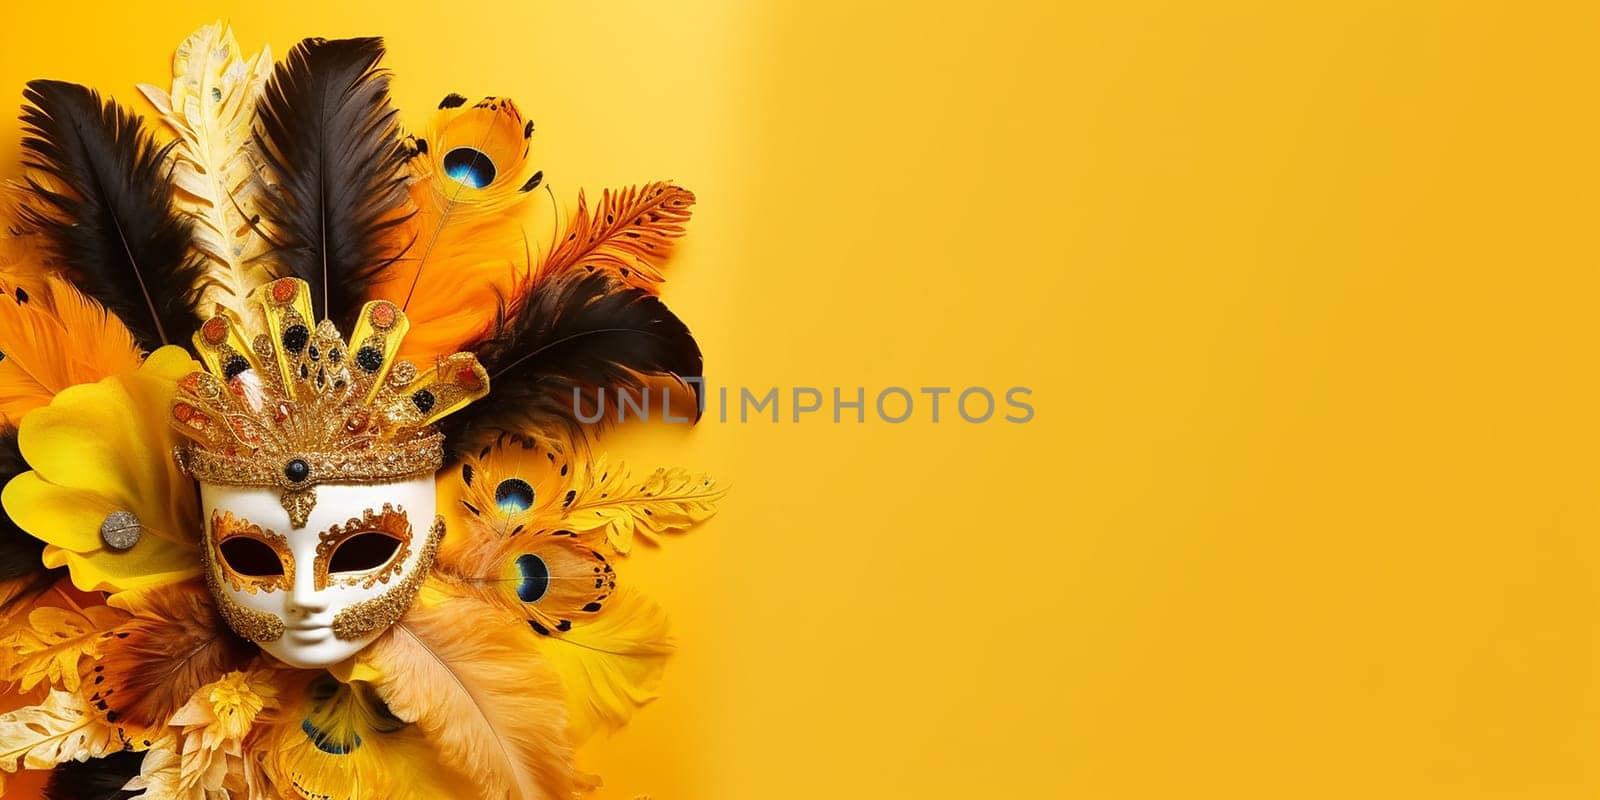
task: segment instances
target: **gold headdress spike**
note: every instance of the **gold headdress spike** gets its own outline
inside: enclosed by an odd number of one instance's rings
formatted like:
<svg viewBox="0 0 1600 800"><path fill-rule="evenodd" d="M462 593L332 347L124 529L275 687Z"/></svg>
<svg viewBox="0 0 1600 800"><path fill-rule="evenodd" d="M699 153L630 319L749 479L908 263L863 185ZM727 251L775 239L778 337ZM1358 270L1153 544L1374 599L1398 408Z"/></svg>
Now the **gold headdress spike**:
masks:
<svg viewBox="0 0 1600 800"><path fill-rule="evenodd" d="M174 450L179 467L195 479L219 484L279 488L292 523L302 527L315 503L315 485L322 483L371 483L402 480L436 472L443 464L443 438L431 424L488 393L488 375L472 354L460 353L440 358L427 370L395 357L409 324L402 310L385 300L365 304L348 344L330 320L313 324L307 283L286 277L260 287L252 299L264 309L265 331L242 331L238 321L225 313L208 319L193 339L207 370L183 378L171 406L171 424L192 441Z"/></svg>

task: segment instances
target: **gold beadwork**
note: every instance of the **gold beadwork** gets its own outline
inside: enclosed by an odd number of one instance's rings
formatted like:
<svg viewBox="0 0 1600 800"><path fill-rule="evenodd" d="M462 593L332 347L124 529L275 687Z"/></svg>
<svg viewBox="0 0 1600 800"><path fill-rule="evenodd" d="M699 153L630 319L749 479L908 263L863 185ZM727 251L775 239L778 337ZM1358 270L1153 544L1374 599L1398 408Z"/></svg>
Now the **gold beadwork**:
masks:
<svg viewBox="0 0 1600 800"><path fill-rule="evenodd" d="M404 509L385 503L380 512L364 508L361 517L351 517L347 522L334 525L320 534L315 553L314 586L319 590L326 588L335 581L329 570L332 556L340 545L359 534L374 531L389 535L399 541L400 545L385 563L364 573L338 577L339 582L346 586L360 586L365 590L380 582L386 584L403 566L410 552L412 528Z"/></svg>
<svg viewBox="0 0 1600 800"><path fill-rule="evenodd" d="M286 489L281 496L280 501L282 506L288 514L292 526L296 529L305 527L307 520L316 503L316 489L313 485L299 489Z"/></svg>
<svg viewBox="0 0 1600 800"><path fill-rule="evenodd" d="M332 624L332 630L337 639L354 640L392 625L404 615L431 569L438 546L445 532L443 516L436 516L427 541L423 547L416 567L403 579L379 596L352 605L338 612Z"/></svg>
<svg viewBox="0 0 1600 800"><path fill-rule="evenodd" d="M170 407L170 423L189 440L175 452L182 472L203 482L250 487L276 487L295 527L302 527L315 503L314 485L325 483L369 483L404 480L434 473L443 463L442 437L432 424L488 392L488 376L472 354L460 353L438 359L426 370L396 357L409 324L403 312L387 301L371 301L363 309L349 340L362 345L352 352L333 323L325 319L313 326L310 293L303 280L284 278L259 288L253 300L262 308L267 331L243 331L231 316L212 317L195 336L195 347L207 369L182 378Z"/></svg>
<svg viewBox="0 0 1600 800"><path fill-rule="evenodd" d="M384 448L381 455L367 452L320 454L308 453L298 458L306 463L310 480L292 483L283 472L287 461L296 460L293 455L283 461L243 460L193 446L177 448L178 467L186 474L211 483L251 487L275 487L287 491L320 483L352 483L398 481L436 472L443 463L444 451L442 434L431 433L421 438Z"/></svg>
<svg viewBox="0 0 1600 800"><path fill-rule="evenodd" d="M274 614L245 607L222 590L217 576L218 572L212 558L209 547L200 548L203 572L209 590L218 604L218 611L227 623L239 636L259 644L278 640L286 633L286 624Z"/></svg>
<svg viewBox="0 0 1600 800"><path fill-rule="evenodd" d="M217 509L212 512L211 531L206 548L212 551L211 556L219 571L235 591L243 591L252 594L262 591L288 590L293 584L295 561L287 540L283 535L265 529L228 511ZM261 542L272 550L279 560L283 571L278 575L254 576L237 573L221 552L222 544L235 538L248 538Z"/></svg>

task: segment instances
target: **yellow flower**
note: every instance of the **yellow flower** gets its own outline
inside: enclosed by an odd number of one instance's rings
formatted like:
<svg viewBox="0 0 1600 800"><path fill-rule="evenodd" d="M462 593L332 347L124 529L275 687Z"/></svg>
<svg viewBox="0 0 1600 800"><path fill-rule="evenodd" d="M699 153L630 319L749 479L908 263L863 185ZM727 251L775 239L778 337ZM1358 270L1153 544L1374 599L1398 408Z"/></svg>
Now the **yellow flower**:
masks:
<svg viewBox="0 0 1600 800"><path fill-rule="evenodd" d="M178 379L199 367L182 348L168 346L153 352L138 371L68 388L56 395L49 405L26 414L19 431L20 450L31 469L7 483L0 501L11 518L23 529L47 543L42 559L48 567L68 566L74 585L83 590L113 592L173 583L199 574L200 516L193 482L178 472L170 453L177 440L166 419ZM131 548L121 551L107 547L101 537L101 524L112 511L131 511L143 526L143 534Z"/></svg>
<svg viewBox="0 0 1600 800"><path fill-rule="evenodd" d="M181 729L180 735L161 747L176 747L182 757L174 764L169 756L166 760L167 775L176 770L169 792L160 796L197 800L227 795L226 788L247 782L248 760L240 756L243 742L263 708L276 707L276 692L269 673L233 671L196 690L190 698L169 720L170 726Z"/></svg>
<svg viewBox="0 0 1600 800"><path fill-rule="evenodd" d="M235 671L228 674L213 684L207 697L210 704L213 718L223 738L237 741L242 740L269 699L277 695L270 683L261 680L258 676Z"/></svg>

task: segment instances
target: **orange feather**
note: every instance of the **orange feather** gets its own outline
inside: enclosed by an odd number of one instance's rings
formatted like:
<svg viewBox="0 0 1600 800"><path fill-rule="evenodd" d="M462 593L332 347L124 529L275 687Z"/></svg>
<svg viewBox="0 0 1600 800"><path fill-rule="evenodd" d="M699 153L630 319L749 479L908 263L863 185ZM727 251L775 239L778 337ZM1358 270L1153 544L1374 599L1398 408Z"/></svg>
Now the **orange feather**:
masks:
<svg viewBox="0 0 1600 800"><path fill-rule="evenodd" d="M82 673L90 705L108 722L119 727L137 750L149 746L149 741L158 738L173 714L201 687L232 671L245 669L258 650L234 635L215 611L208 590L197 581L117 594L109 602L134 616L103 635L99 646L103 658Z"/></svg>
<svg viewBox="0 0 1600 800"><path fill-rule="evenodd" d="M465 597L444 597L433 583L407 615L369 648L366 656L379 694L397 718L417 724L439 750L440 760L475 778L481 797L517 800L567 800L572 790L573 774L571 747L566 735L567 716L560 680L540 656L535 635L525 627L502 617L478 601Z"/></svg>
<svg viewBox="0 0 1600 800"><path fill-rule="evenodd" d="M125 324L60 277L47 277L27 285L0 281L0 398L0 411L14 426L29 410L48 404L55 394L71 385L95 382L110 376L139 369L141 353Z"/></svg>
<svg viewBox="0 0 1600 800"><path fill-rule="evenodd" d="M530 139L533 130L512 101L502 98L486 98L477 104L442 107L421 138L413 139L414 154L409 163L413 180L408 189L415 212L401 231L410 244L406 255L387 270L383 281L372 289L373 299L387 299L402 306L413 324L399 354L421 365L454 352L489 330L501 303L531 270L532 253L523 228L536 180L531 180Z"/></svg>
<svg viewBox="0 0 1600 800"><path fill-rule="evenodd" d="M683 235L695 197L691 191L666 182L657 182L638 187L604 191L599 205L591 212L580 190L577 208L567 226L565 234L548 255L539 271L540 279L580 267L612 270L627 284L650 290L663 280L661 269L672 250L675 240Z"/></svg>

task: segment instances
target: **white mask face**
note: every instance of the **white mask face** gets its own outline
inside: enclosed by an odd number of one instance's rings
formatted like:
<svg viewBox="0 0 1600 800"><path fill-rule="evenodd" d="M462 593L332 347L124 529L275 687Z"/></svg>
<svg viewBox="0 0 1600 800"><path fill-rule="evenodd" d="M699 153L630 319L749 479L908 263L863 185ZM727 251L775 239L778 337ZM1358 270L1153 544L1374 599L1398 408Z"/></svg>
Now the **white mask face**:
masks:
<svg viewBox="0 0 1600 800"><path fill-rule="evenodd" d="M407 481L381 484L321 484L316 487L316 502L303 527L294 527L276 489L201 484L201 499L208 526L205 547L207 581L223 615L234 630L286 664L301 668L325 668L356 654L398 619L410 604L430 568L443 524L436 515L434 479L429 475Z"/></svg>

